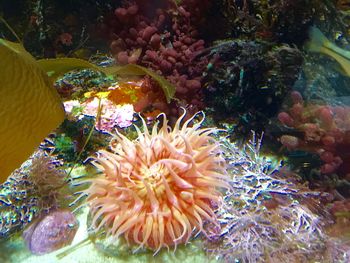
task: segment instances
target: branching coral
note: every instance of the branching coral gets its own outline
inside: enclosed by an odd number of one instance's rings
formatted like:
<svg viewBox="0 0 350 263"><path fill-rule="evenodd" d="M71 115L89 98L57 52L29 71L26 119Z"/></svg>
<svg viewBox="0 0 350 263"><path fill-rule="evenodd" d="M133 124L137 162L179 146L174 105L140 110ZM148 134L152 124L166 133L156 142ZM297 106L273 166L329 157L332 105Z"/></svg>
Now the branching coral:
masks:
<svg viewBox="0 0 350 263"><path fill-rule="evenodd" d="M177 120L173 129L169 128L166 116L162 115L163 120L159 128L158 123L149 131L143 118L143 132L135 126L139 137L134 142L119 133L115 134L110 146L112 151L100 150L92 163L102 172L96 178L92 178L90 187L82 192L82 196L87 195L87 202L90 206L92 217L92 226L97 231L104 228L107 234L116 238L123 235L129 243L159 251L163 247L176 246L182 243L188 243L194 232L203 233L203 223L207 221L217 225L216 216L213 210L213 204L219 204L222 196L219 189L228 187L226 180L224 160L221 155L220 145L211 135L217 132L216 128L201 128L204 117L190 128L190 123L194 121L196 114L182 125L186 112Z"/></svg>
<svg viewBox="0 0 350 263"><path fill-rule="evenodd" d="M6 237L22 229L26 226L42 213L57 208L59 200L62 196L59 190L64 184L65 175L64 171L58 168L59 164L58 160L53 157L45 155L42 151L38 151L18 169L13 172L5 183L0 186L0 236Z"/></svg>
<svg viewBox="0 0 350 263"><path fill-rule="evenodd" d="M253 139L242 148L224 139L223 143L227 146L225 158L228 162L228 171L231 178L230 183L232 190L228 191L221 206L219 206L216 212L221 228L209 225L206 227L211 233L206 249L215 256L228 262L287 262L308 262L312 260L324 260L327 255L323 253L326 249L327 236L324 230L325 219L315 213L314 207L309 207L303 202L304 198L308 199L316 198L319 194L309 191L306 187L291 181L292 177L288 178L281 173L278 176L277 171L280 167L274 164L267 158L260 155L261 139L256 139L255 134ZM337 257L342 257L341 252L335 249L330 253L337 254Z"/></svg>

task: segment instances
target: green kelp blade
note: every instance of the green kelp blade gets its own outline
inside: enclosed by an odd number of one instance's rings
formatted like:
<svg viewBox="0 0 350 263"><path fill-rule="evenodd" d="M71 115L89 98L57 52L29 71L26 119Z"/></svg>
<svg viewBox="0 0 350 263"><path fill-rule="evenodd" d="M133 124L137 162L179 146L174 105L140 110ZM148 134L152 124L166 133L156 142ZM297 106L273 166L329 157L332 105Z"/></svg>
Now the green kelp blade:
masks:
<svg viewBox="0 0 350 263"><path fill-rule="evenodd" d="M55 58L53 59L41 59L37 60L37 62L42 69L48 74L48 76L54 80L68 72L73 70L86 69L90 69L98 71L104 71L101 68L85 60L76 58Z"/></svg>
<svg viewBox="0 0 350 263"><path fill-rule="evenodd" d="M0 17L0 22L2 22L5 26L13 35L22 46L23 44L22 42L14 30L1 15Z"/></svg>
<svg viewBox="0 0 350 263"><path fill-rule="evenodd" d="M167 80L153 71L141 66L133 64L126 64L128 65L120 66L116 66L107 68L103 68L103 73L115 75L113 74L120 75L148 75L158 82L162 89L166 97L167 103L170 103L171 99L174 97L175 93L175 86L173 85Z"/></svg>
<svg viewBox="0 0 350 263"><path fill-rule="evenodd" d="M41 59L37 61L43 70L46 71L49 76L55 80L60 76L72 70L83 69L90 69L102 72L108 75L148 75L158 82L162 89L166 98L168 104L175 95L175 87L168 81L163 77L154 72L153 71L141 66L133 64L128 64L123 66L101 67L95 65L85 60L74 58L56 58L54 59Z"/></svg>

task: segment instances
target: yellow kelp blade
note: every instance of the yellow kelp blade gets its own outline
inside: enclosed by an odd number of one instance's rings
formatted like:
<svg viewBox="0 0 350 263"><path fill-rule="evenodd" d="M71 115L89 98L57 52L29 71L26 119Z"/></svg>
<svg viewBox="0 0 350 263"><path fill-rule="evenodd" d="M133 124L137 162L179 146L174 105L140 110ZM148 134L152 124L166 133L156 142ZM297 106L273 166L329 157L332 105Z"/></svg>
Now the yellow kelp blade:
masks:
<svg viewBox="0 0 350 263"><path fill-rule="evenodd" d="M73 58L56 58L54 59L42 59L37 61L38 63L47 74L54 79L56 79L60 76L69 71L77 69L90 69L103 72L107 75L148 75L158 82L162 89L165 95L167 101L169 104L175 93L175 87L169 82L164 78L156 73L144 67L138 65L132 64L128 64L123 66L101 67L95 65L87 61L81 59Z"/></svg>
<svg viewBox="0 0 350 263"><path fill-rule="evenodd" d="M19 44L0 39L0 118L1 122L0 129L0 183L4 182L13 170L19 167L29 157L44 138L64 120L64 110L59 97L45 71L39 66L34 58Z"/></svg>

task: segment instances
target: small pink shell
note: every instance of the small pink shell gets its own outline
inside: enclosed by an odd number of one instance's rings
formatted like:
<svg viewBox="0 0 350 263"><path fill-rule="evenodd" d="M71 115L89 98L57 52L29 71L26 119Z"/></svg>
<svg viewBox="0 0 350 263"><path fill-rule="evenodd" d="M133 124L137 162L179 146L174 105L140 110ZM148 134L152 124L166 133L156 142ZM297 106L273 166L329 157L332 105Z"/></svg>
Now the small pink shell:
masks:
<svg viewBox="0 0 350 263"><path fill-rule="evenodd" d="M36 222L29 226L23 233L23 237L30 251L34 254L40 255L48 253L54 251L70 244L72 241L77 231L78 227L78 222L75 217L73 213L67 210L56 210L42 217Z"/></svg>

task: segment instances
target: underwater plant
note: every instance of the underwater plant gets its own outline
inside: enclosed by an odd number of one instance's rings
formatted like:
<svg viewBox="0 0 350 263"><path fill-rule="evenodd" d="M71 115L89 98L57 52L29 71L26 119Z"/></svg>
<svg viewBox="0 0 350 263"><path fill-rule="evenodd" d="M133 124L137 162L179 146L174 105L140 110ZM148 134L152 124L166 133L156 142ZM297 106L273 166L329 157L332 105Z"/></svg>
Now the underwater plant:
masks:
<svg viewBox="0 0 350 263"><path fill-rule="evenodd" d="M39 203L42 210L49 211L58 207L59 207L59 200L63 198L63 192L61 192L62 188L66 185L66 172L62 169L60 169L61 163L60 161L41 152L37 152L32 162L30 169L30 180L35 187L35 190L37 194Z"/></svg>
<svg viewBox="0 0 350 263"><path fill-rule="evenodd" d="M25 49L21 43L15 43L0 38L0 56L2 57L1 64L4 68L1 72L0 85L0 110L4 116L3 121L4 125L0 127L1 138L0 136L0 168L2 172L0 178L0 182L4 182L8 176L26 160L27 160L47 135L61 123L62 123L65 117L65 112L58 93L53 86L54 81L59 77L72 70L85 69L90 69L102 72L107 75L111 74L126 75L124 74L146 75L150 75L160 86L164 92L167 102L170 102L175 92L175 88L166 80L149 69L135 65L118 66L107 68L99 67L87 61L79 59L69 58L43 59L37 60L29 53ZM0 21L5 22L1 17Z"/></svg>
<svg viewBox="0 0 350 263"><path fill-rule="evenodd" d="M15 43L0 38L1 75L0 82L0 110L3 117L3 123L0 128L0 143L1 147L0 156L0 166L1 172L0 179L0 183L4 182L8 176L26 160L28 159L35 149L45 137L63 121L64 117L64 110L57 92L53 87L52 83L48 76L33 57L24 48L21 44Z"/></svg>
<svg viewBox="0 0 350 263"><path fill-rule="evenodd" d="M214 63L206 75L205 80L206 84L203 90L205 97L205 103L214 112L213 117L216 121L228 120L234 118L238 126L233 135L237 137L242 134L249 138L251 129L258 132L263 131L270 120L278 112L285 97L292 88L299 75L303 59L302 54L297 48L286 45L272 46L266 42L239 40L220 41L209 49L211 59L216 58L218 66Z"/></svg>
<svg viewBox="0 0 350 263"><path fill-rule="evenodd" d="M150 133L143 118L143 132L135 126L138 136L133 142L118 132L114 134L110 146L111 151L101 150L97 152L97 157L93 158L92 163L101 172L96 176L84 181L92 184L88 188L82 191L79 198L86 196L86 202L89 206L92 218L91 228L97 233L101 230L105 230L107 236L111 236L114 240L123 235L128 244L136 245L140 248L144 247L154 250L156 254L161 248L173 246L189 242L194 233L204 233L203 226L205 220L217 225L216 216L213 209L213 203L220 203L222 194L219 189L228 187L225 171L225 162L221 155L220 144L211 136L219 130L217 128L201 128L204 117L198 122L194 120L198 114L181 124L185 117L185 110L172 129L168 125L168 121L165 114L161 114L162 120L160 127L158 121L153 127Z"/></svg>
<svg viewBox="0 0 350 263"><path fill-rule="evenodd" d="M27 161L23 163L21 167L13 172L5 183L0 185L0 237L7 237L14 233L23 229L36 218L42 214L51 210L55 209L60 206L59 202L65 197L64 192L62 188L65 184L65 171L59 168L60 162L52 156L48 156L42 151L37 151Z"/></svg>
<svg viewBox="0 0 350 263"><path fill-rule="evenodd" d="M118 64L124 65L128 63L141 65L149 68L160 74L176 87L176 101L169 105L165 104L162 98L153 97L150 101L153 110L159 110L163 112L166 106L166 114L178 117L181 113L179 105L186 106L193 113L204 107L202 99L202 76L209 61L204 57L195 57L205 48L205 41L201 38L198 27L210 5L210 1L181 1L176 4L172 1L167 0L163 1L149 1L137 0L121 2L121 6L115 9L113 15L107 16L103 24L104 31L110 42L110 49ZM156 93L157 85L152 85L151 91Z"/></svg>
<svg viewBox="0 0 350 263"><path fill-rule="evenodd" d="M326 233L324 228L327 224L327 218L316 213L317 208L308 204L314 199L316 204L319 193L313 192L303 185L288 172L284 172L279 163L275 163L269 158L260 153L262 137L258 138L253 133L253 137L248 143L241 147L225 138L221 142L227 147L223 154L228 162L227 170L230 177L230 188L224 197L224 202L216 209L216 215L220 224L219 228L210 224L206 226L206 231L211 232L205 249L216 258L229 262L310 262L314 260L324 262L330 252L338 259L345 260L340 262L346 262L348 255L344 254L334 246L331 251L327 244L329 238Z"/></svg>
<svg viewBox="0 0 350 263"><path fill-rule="evenodd" d="M310 27L310 40L306 43L306 47L309 52L322 53L320 54L326 55L332 58L338 62L341 67L342 72L347 76L350 76L350 69L349 58L348 50L339 47L328 39L317 27Z"/></svg>
<svg viewBox="0 0 350 263"><path fill-rule="evenodd" d="M78 99L84 96L82 95L88 91L106 89L110 86L115 82L113 76L107 76L100 72L89 69L84 69L82 70L76 70L65 74L54 83L55 87L62 98L69 99Z"/></svg>

